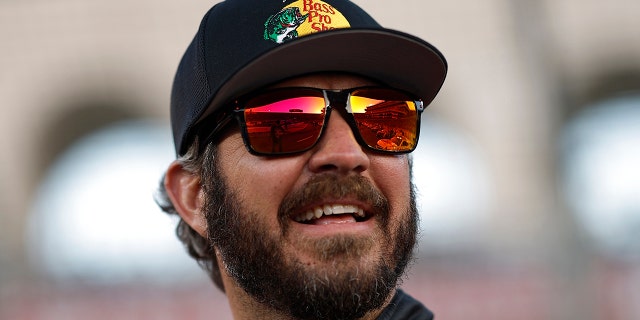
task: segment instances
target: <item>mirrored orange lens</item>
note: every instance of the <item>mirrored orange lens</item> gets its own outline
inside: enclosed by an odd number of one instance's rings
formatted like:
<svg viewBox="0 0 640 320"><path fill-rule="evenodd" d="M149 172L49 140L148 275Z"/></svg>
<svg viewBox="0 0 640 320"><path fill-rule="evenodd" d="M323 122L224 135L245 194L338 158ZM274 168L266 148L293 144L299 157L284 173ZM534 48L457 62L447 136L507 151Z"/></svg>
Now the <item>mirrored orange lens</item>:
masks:
<svg viewBox="0 0 640 320"><path fill-rule="evenodd" d="M291 153L306 150L315 144L320 135L326 111L324 98L321 92L313 90L303 90L292 93L285 91L257 98L248 102L244 111L244 115L248 139L251 146L256 152L273 154L282 153Z"/></svg>
<svg viewBox="0 0 640 320"><path fill-rule="evenodd" d="M249 146L256 152L267 154L279 154L300 152L313 147L320 137L326 116L326 102L322 90L314 89L297 88L293 90L274 91L255 97L246 102L243 114ZM395 152L405 152L413 150L417 145L418 123L418 113L416 103L410 96L396 90L380 88L365 88L355 90L350 94L346 111L352 114L359 135L367 146L376 150Z"/></svg>
<svg viewBox="0 0 640 320"><path fill-rule="evenodd" d="M393 90L378 88L368 88L352 92L349 102L350 111L354 118L360 134L365 143L370 147L378 150L393 151L409 151L415 149L417 142L417 136L418 114L415 101L403 93Z"/></svg>

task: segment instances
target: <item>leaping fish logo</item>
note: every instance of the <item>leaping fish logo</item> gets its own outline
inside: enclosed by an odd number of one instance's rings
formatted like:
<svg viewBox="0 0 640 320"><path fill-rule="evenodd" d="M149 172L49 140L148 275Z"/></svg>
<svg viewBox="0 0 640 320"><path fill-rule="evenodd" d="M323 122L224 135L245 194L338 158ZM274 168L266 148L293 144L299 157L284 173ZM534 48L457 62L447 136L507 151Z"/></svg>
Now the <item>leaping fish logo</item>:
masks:
<svg viewBox="0 0 640 320"><path fill-rule="evenodd" d="M286 41L294 39L298 37L298 33L296 30L307 18L309 14L302 15L299 8L295 7L290 7L284 9L278 13L269 17L269 18L265 23L264 40L271 40L277 43L283 43Z"/></svg>

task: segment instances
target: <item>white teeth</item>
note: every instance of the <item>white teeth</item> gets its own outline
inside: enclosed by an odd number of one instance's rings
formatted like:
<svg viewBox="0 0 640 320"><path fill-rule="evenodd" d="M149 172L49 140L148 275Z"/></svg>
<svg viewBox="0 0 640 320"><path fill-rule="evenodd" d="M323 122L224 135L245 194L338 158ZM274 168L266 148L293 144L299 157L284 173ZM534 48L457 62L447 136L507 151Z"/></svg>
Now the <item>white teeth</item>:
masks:
<svg viewBox="0 0 640 320"><path fill-rule="evenodd" d="M315 218L320 218L323 214L323 209L319 207L316 207L314 210L315 216L314 214Z"/></svg>
<svg viewBox="0 0 640 320"><path fill-rule="evenodd" d="M349 205L336 204L330 205L319 206L312 209L306 212L295 217L294 220L298 222L303 222L322 217L324 215L330 215L339 214L352 213L356 216L364 218L365 217L365 213L363 209L359 207L354 205Z"/></svg>
<svg viewBox="0 0 640 320"><path fill-rule="evenodd" d="M359 210L357 206L351 205L345 205L344 208L344 213L358 213Z"/></svg>

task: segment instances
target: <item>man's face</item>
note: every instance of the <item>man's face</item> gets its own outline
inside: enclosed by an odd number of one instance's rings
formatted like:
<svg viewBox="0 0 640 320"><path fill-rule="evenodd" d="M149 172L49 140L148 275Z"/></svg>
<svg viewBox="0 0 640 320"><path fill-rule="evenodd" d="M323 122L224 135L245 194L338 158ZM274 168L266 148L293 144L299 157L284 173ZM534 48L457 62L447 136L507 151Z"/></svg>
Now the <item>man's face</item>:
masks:
<svg viewBox="0 0 640 320"><path fill-rule="evenodd" d="M232 130L220 140L214 161L205 164L213 174L209 181L204 178L205 204L209 237L218 253L224 275L258 301L299 318L321 318L346 319L358 317L382 306L389 298L410 257L416 234L416 213L411 184L409 158L405 155L383 155L369 152L360 147L347 123L339 112L332 112L321 141L312 149L302 154L283 157L260 157L248 153L237 129ZM313 87L325 89L346 89L374 84L364 79L343 75L318 75L299 78L281 83L279 87Z"/></svg>

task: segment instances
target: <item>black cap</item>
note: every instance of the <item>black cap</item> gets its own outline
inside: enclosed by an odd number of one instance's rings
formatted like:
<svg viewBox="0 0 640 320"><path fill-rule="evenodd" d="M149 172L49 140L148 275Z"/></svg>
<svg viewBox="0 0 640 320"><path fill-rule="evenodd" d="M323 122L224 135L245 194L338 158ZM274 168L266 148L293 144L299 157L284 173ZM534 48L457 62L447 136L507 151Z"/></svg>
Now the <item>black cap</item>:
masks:
<svg viewBox="0 0 640 320"><path fill-rule="evenodd" d="M345 0L227 0L217 4L205 15L195 36L181 60L174 81L171 100L171 120L176 152L179 156L185 153L194 137L196 123L214 113L231 100L251 91L287 78L318 72L332 71L353 73L374 79L393 87L414 93L423 100L426 106L433 100L443 84L447 71L447 63L442 54L434 47L420 38L401 32L383 28L368 14L352 2Z"/></svg>

